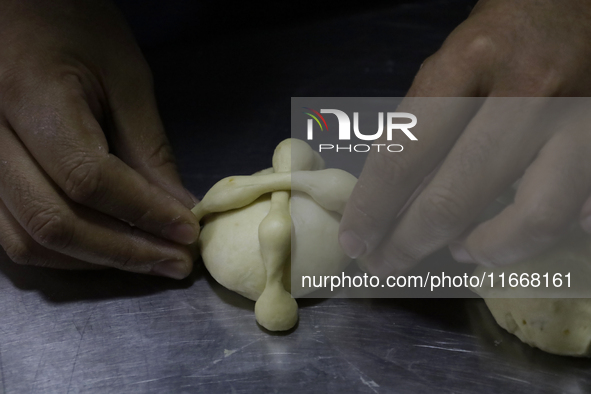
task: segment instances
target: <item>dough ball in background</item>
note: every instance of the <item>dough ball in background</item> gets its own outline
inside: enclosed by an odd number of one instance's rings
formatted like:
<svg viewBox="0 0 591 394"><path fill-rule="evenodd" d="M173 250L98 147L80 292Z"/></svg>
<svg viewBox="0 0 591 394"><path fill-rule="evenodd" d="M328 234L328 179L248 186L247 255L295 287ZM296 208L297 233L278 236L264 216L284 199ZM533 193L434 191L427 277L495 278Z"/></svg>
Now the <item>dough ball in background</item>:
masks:
<svg viewBox="0 0 591 394"><path fill-rule="evenodd" d="M498 324L527 344L553 354L576 356L590 356L591 332L591 249L591 239L580 228L575 228L565 239L545 253L520 263L505 267L495 268L477 267L473 274L478 276L494 274L494 282L492 286L488 278L481 288L473 288L485 301L490 311ZM534 274L539 275L540 281L535 288L530 282L527 286L510 287L509 280L511 275L519 279L523 273L530 281ZM561 287L554 287L554 274L560 274ZM570 274L570 287L567 287L566 274ZM504 274L504 284L500 278L500 274ZM547 279L542 276L547 273Z"/></svg>
<svg viewBox="0 0 591 394"><path fill-rule="evenodd" d="M490 311L498 324L509 332L517 336L520 340L529 345L554 354L573 356L590 356L591 332L591 299L547 299L543 298L529 299L509 299L493 298L484 300Z"/></svg>

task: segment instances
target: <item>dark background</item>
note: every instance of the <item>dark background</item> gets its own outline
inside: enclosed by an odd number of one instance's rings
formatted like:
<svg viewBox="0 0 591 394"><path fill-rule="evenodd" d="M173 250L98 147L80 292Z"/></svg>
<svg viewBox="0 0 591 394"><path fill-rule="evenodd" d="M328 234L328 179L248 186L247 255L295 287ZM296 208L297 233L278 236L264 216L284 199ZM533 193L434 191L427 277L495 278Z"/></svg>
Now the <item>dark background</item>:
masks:
<svg viewBox="0 0 591 394"><path fill-rule="evenodd" d="M252 303L222 288L210 278L199 263L188 279L178 281L114 271L68 272L16 266L0 254L0 393L190 393L345 392L456 393L589 392L589 361L549 355L524 345L496 325L481 300L301 300L299 327L286 335L268 334L255 324ZM274 145L290 135L290 96L402 96L425 57L437 50L449 32L467 16L474 1L417 0L409 1L246 3L143 0L120 2L138 36L154 73L159 105L187 187L200 196L220 178L234 174L247 174L269 166Z"/></svg>

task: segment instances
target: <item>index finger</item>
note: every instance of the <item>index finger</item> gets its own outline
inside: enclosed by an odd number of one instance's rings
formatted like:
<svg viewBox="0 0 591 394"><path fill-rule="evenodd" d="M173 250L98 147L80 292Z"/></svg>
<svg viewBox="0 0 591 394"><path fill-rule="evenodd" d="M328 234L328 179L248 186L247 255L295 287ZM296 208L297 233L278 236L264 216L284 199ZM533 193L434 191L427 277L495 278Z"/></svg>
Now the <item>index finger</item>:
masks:
<svg viewBox="0 0 591 394"><path fill-rule="evenodd" d="M399 109L417 116L417 124L412 131L419 141L404 142L404 150L399 153L371 151L358 182L350 198L341 222L339 240L345 252L352 258L364 257L374 251L402 209L421 191L416 189L429 182L422 182L444 159L481 104L481 100L474 98L484 86L480 73L485 69L487 47L463 38L459 41L448 39L441 50L424 62ZM466 40L466 48L458 52L455 48Z"/></svg>
<svg viewBox="0 0 591 394"><path fill-rule="evenodd" d="M458 98L424 98L407 100L403 111L413 113L419 121L412 131L418 141L386 141L390 143L400 142L404 147L403 152L395 153L386 150L372 151L368 157L358 181L348 202L340 226L340 241L343 248L350 257L357 258L364 256L375 250L385 234L407 202L416 195L415 191L434 170L445 157L462 131L474 112L477 100Z"/></svg>

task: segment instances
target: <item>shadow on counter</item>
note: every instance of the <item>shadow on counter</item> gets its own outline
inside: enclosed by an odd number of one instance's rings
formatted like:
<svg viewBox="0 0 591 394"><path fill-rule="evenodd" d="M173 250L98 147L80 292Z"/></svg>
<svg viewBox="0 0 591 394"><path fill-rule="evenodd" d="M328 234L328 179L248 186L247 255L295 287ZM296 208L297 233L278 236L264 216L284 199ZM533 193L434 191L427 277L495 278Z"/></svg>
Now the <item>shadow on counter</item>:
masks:
<svg viewBox="0 0 591 394"><path fill-rule="evenodd" d="M0 275L5 277L21 290L38 292L50 302L60 303L84 300L99 300L146 296L170 290L186 289L203 276L205 269L197 261L190 276L181 281L165 278L121 271L114 269L104 269L84 271L80 270L62 270L20 265L12 263L3 251L0 255Z"/></svg>

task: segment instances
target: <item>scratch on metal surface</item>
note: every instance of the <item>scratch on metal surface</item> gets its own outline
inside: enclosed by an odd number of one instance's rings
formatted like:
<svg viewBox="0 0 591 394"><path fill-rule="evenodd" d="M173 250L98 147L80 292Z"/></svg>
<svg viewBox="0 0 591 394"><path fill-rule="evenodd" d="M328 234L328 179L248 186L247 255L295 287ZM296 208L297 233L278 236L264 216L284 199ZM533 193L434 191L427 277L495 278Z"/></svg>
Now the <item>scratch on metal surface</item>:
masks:
<svg viewBox="0 0 591 394"><path fill-rule="evenodd" d="M388 331L377 327L359 327L355 326L339 325L330 325L326 324L328 325L323 325L323 329L330 328L347 329L354 330L358 332L363 331L368 331L374 333L377 328L381 331Z"/></svg>
<svg viewBox="0 0 591 394"><path fill-rule="evenodd" d="M167 313L174 311L179 311L187 309L185 308L181 308L165 309L163 308L159 310L153 310L145 311L137 310L139 311L120 313L112 314L112 316L126 316L139 315L146 314Z"/></svg>
<svg viewBox="0 0 591 394"><path fill-rule="evenodd" d="M172 375L168 376L145 380L134 382L131 384L141 384L146 383L153 382L170 378L173 378L177 376L175 375Z"/></svg>
<svg viewBox="0 0 591 394"><path fill-rule="evenodd" d="M386 353L384 358L387 359L388 359L390 355L392 352L398 350L395 348L392 348L388 349Z"/></svg>
<svg viewBox="0 0 591 394"><path fill-rule="evenodd" d="M316 314L320 314L332 316L342 317L343 315L342 313L332 312L328 312L317 310L312 310L312 312Z"/></svg>
<svg viewBox="0 0 591 394"><path fill-rule="evenodd" d="M119 379L119 376L105 376L107 377L102 377L97 379L93 379L92 382L93 385L96 385L102 382L109 381L107 380Z"/></svg>
<svg viewBox="0 0 591 394"><path fill-rule="evenodd" d="M200 382L182 386L183 387L190 387L208 385L221 383L238 382L244 382L242 381L251 382L256 382L261 380L254 380L249 377L245 377L243 378L229 379L225 379L225 378L213 381L204 382ZM194 376L185 376L188 377L196 377Z"/></svg>
<svg viewBox="0 0 591 394"><path fill-rule="evenodd" d="M223 360L223 359L228 357L239 351L240 351L249 346L257 342L261 341L261 339L257 339L257 340L251 342L239 348L232 350L224 349L224 356L221 358L217 359L213 361L213 364L216 364Z"/></svg>
<svg viewBox="0 0 591 394"><path fill-rule="evenodd" d="M269 352L265 354L268 355L296 355L301 353L293 352Z"/></svg>
<svg viewBox="0 0 591 394"><path fill-rule="evenodd" d="M88 317L82 330L77 350L70 375L67 392L65 393L69 393L71 388L72 381L79 355L81 346L85 332L90 321L93 315L94 308L90 312Z"/></svg>
<svg viewBox="0 0 591 394"><path fill-rule="evenodd" d="M196 344L212 342L216 342L216 340L214 339L193 339L189 340L175 341L174 344L181 344L185 343L190 344Z"/></svg>
<svg viewBox="0 0 591 394"><path fill-rule="evenodd" d="M433 328L428 328L429 331L434 332L440 332L445 334L449 336L450 332L449 330L445 330ZM476 336L475 334L463 333L455 333L454 331L454 335L457 335L470 338L476 338Z"/></svg>
<svg viewBox="0 0 591 394"><path fill-rule="evenodd" d="M473 353L473 351L471 350L462 349L454 348L448 348L435 346L427 345L414 345L415 347L430 348L444 350L456 352Z"/></svg>
<svg viewBox="0 0 591 394"><path fill-rule="evenodd" d="M203 311L196 308L192 305L185 301L184 300L182 304L185 305L194 310L199 314L209 314L216 313L213 311ZM184 309L186 309L185 307Z"/></svg>
<svg viewBox="0 0 591 394"><path fill-rule="evenodd" d="M373 392L377 394L378 393L377 388L381 387L374 381L368 377L367 376L367 380L363 378L363 375L368 376L364 373L358 368L350 361L348 359L340 350L336 349L339 354L343 360L351 366L359 375L361 381L370 388ZM369 384L367 383L372 382Z"/></svg>
<svg viewBox="0 0 591 394"><path fill-rule="evenodd" d="M41 364L43 360L43 358L47 348L48 347L44 346L40 357L37 366L35 374L33 381L33 387L35 387L41 367Z"/></svg>
<svg viewBox="0 0 591 394"><path fill-rule="evenodd" d="M331 359L336 357L334 356L317 356L317 360Z"/></svg>
<svg viewBox="0 0 591 394"><path fill-rule="evenodd" d="M360 375L359 377L363 384L364 384L374 391L376 394L377 392L375 389L380 387L376 382L370 379L366 380Z"/></svg>
<svg viewBox="0 0 591 394"><path fill-rule="evenodd" d="M497 374L497 376L507 379L523 383L525 383L529 385L533 384L532 383L528 381L524 380L509 376L500 374Z"/></svg>

